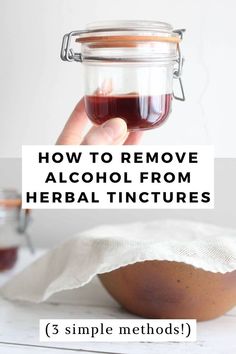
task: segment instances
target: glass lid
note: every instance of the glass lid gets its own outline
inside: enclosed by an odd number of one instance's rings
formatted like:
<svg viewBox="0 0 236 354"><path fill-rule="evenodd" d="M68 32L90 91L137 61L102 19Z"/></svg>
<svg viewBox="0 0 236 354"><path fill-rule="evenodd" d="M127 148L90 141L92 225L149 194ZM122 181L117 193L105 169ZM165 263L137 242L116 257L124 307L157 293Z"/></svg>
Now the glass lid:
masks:
<svg viewBox="0 0 236 354"><path fill-rule="evenodd" d="M169 24L164 22L154 21L143 21L145 20L138 21L126 20L123 20L119 21L104 21L91 23L86 26L86 30L91 31L118 31L127 30L140 31L157 32L155 31L162 32L171 32L173 31L173 27Z"/></svg>
<svg viewBox="0 0 236 354"><path fill-rule="evenodd" d="M0 207L20 207L21 205L21 198L17 190L13 189L0 189Z"/></svg>
<svg viewBox="0 0 236 354"><path fill-rule="evenodd" d="M92 23L87 25L85 30L79 32L79 37L75 40L78 42L89 42L103 40L103 41L118 40L136 41L140 40L145 41L160 41L173 42L178 43L180 40L179 34L175 32L170 24L164 22L152 21L126 21L114 21L98 22Z"/></svg>

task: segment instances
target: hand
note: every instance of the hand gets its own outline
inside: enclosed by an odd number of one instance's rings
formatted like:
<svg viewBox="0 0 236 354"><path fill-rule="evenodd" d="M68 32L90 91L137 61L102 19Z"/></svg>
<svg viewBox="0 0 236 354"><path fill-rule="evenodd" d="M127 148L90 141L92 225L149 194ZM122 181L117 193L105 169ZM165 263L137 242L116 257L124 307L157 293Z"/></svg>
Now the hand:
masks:
<svg viewBox="0 0 236 354"><path fill-rule="evenodd" d="M126 123L123 119L119 118L114 118L109 120L103 124L99 126L93 126L85 136L83 134L85 128L88 122L88 118L85 111L84 103L84 99L81 99L75 108L67 122L64 128L57 141L57 145L119 145L117 144L133 145L138 144L141 138L142 132L136 132L128 133Z"/></svg>

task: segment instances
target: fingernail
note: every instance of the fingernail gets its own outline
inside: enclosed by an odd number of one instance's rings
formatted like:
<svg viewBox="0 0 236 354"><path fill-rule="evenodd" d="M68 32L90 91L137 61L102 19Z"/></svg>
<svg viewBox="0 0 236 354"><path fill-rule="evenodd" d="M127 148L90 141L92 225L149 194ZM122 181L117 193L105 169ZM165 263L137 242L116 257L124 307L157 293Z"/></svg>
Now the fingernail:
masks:
<svg viewBox="0 0 236 354"><path fill-rule="evenodd" d="M103 126L102 126L106 133L112 141L115 141L122 138L127 132L127 125L125 121L123 119L119 118L113 118L104 123Z"/></svg>

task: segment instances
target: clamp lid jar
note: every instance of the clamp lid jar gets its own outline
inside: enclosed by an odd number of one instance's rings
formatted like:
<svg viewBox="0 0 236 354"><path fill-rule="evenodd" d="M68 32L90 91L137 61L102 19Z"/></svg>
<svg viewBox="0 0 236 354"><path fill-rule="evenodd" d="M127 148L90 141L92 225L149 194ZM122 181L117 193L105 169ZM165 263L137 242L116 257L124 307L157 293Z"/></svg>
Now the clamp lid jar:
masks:
<svg viewBox="0 0 236 354"><path fill-rule="evenodd" d="M119 21L115 22L104 22L88 25L86 29L81 31L73 31L63 37L61 52L61 59L65 61L74 61L83 63L84 68L85 96L85 106L87 114L94 124L101 124L112 118L119 117L125 120L130 131L150 129L160 126L169 116L173 97L183 101L185 98L181 78L183 62L180 46L184 30L174 30L170 24L162 22L146 21ZM173 94L173 78L179 80L181 91L180 97ZM81 45L81 53L78 49L79 44Z"/></svg>
<svg viewBox="0 0 236 354"><path fill-rule="evenodd" d="M22 243L22 239L19 234L21 234L25 236L27 244L32 251L32 246L28 235L26 232L29 220L29 210L23 210L21 207L21 197L17 191L13 189L0 189L0 272L11 269L14 265L17 259L18 254L18 250Z"/></svg>

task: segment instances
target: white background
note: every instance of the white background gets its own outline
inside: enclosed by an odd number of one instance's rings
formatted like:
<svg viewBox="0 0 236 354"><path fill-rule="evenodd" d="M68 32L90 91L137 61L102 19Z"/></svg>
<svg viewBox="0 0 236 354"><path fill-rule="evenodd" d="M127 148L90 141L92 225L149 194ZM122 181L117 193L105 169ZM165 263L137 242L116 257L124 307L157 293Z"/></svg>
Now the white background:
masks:
<svg viewBox="0 0 236 354"><path fill-rule="evenodd" d="M167 124L159 129L145 133L143 143L152 144L214 144L217 157L236 157L235 136L236 125L235 120L235 63L236 59L235 16L236 4L234 0L178 0L122 0L116 1L104 0L0 0L0 31L1 45L0 68L0 157L18 157L20 153L22 144L49 144L54 143L68 116L73 107L83 93L82 70L80 63L64 63L59 58L62 35L72 30L84 28L86 23L99 20L126 19L138 19L163 20L172 23L175 28L187 27L187 32L184 41L184 50L186 59L184 71L184 83L187 99L186 103L174 102L173 112Z"/></svg>

